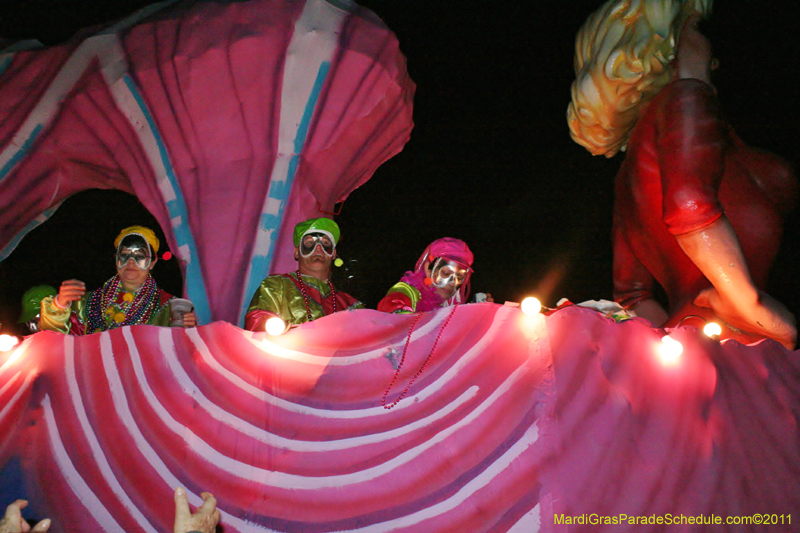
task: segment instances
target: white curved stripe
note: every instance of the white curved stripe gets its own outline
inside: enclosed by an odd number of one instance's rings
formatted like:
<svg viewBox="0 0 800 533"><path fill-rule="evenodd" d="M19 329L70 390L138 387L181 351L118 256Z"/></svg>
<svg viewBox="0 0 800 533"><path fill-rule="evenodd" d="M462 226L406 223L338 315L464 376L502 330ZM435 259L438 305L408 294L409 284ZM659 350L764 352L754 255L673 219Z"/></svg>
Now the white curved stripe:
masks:
<svg viewBox="0 0 800 533"><path fill-rule="evenodd" d="M0 396L2 396L6 391L12 387L13 383L19 380L22 375L22 371L18 371L10 378L6 379L4 384L0 388ZM6 412L6 407L5 406L1 412L0 410L0 416Z"/></svg>
<svg viewBox="0 0 800 533"><path fill-rule="evenodd" d="M0 421L2 421L17 404L30 385L37 373L35 370L26 374L24 383L8 402L0 411ZM18 372L10 379L6 383L0 390L0 396L8 389L11 388L13 384L21 378L23 372Z"/></svg>
<svg viewBox="0 0 800 533"><path fill-rule="evenodd" d="M178 2L180 0L164 0L164 1L149 5L144 7L122 20L114 24L100 33L118 33L141 22L148 17L167 7Z"/></svg>
<svg viewBox="0 0 800 533"><path fill-rule="evenodd" d="M239 324L243 321L250 299L269 270L273 261L275 244L280 233L284 211L289 202L299 156L303 152L307 136L329 68L338 48L343 25L348 13L342 7L354 8L353 2L330 2L323 0L306 0L301 13L296 22L285 55L285 61L281 83L280 109L275 160L269 179L269 186L263 202L260 219L255 235L250 259L245 274L240 301Z"/></svg>
<svg viewBox="0 0 800 533"><path fill-rule="evenodd" d="M75 496L73 500L78 501L85 507L89 515L93 517L104 530L109 533L116 533L123 530L82 477L75 467L66 450L59 434L49 395L45 395L42 404L47 432L52 452L61 473ZM59 494L63 498L67 496L63 494Z"/></svg>
<svg viewBox="0 0 800 533"><path fill-rule="evenodd" d="M26 372L25 381L17 392L5 406L0 411L0 420L6 417L19 400L30 385L35 376L38 375L38 365ZM17 346L4 363L0 367L0 376L11 368L16 362L22 358L30 345L30 341L26 340L21 345ZM5 383L0 389L0 395L4 394L10 388L22 377L22 371L18 370L13 377L7 379Z"/></svg>
<svg viewBox="0 0 800 533"><path fill-rule="evenodd" d="M247 382L239 376L226 368L216 360L195 327L186 330L186 334L195 346L197 352L205 363L217 374L225 379L244 393L248 394L258 401L292 412L332 419L356 419L374 416L386 416L388 411L381 406L349 410L326 410L300 405L274 396ZM502 329L502 322L508 321L513 310L503 307L492 318L492 322L485 335L460 357L453 366L438 379L414 395L405 397L392 411L396 411L412 407L417 402L423 401L442 388L465 366L471 362L493 342L493 336L489 337L488 333L499 333ZM368 352L372 358L382 357L383 348ZM252 332L243 331L243 335L248 335L251 342L259 342L252 339ZM387 387L390 379L387 374ZM429 330L422 328L426 334Z"/></svg>
<svg viewBox="0 0 800 533"><path fill-rule="evenodd" d="M224 410L203 395L177 360L177 354L170 328L159 328L159 343L161 351L175 379L183 391L190 395L195 403L206 411L214 420L262 443L277 448L299 452L326 452L373 444L400 437L404 435L429 426L453 412L475 396L479 390L477 386L471 387L452 402L428 416L403 427L362 436L323 441L311 441L288 439L264 430ZM138 380L143 381L147 379L143 374L139 374L141 363L137 354L131 354L138 359L134 362ZM158 411L161 406L155 397L151 399L147 390L146 396L152 408Z"/></svg>
<svg viewBox="0 0 800 533"><path fill-rule="evenodd" d="M401 528L408 528L413 530L414 526L424 527L424 522L456 508L479 490L485 487L500 477L503 471L538 440L538 426L534 424L529 427L525 434L488 468L464 485L459 491L449 498L432 506L402 517L385 522L378 523L362 528L347 531L354 533L382 533Z"/></svg>
<svg viewBox="0 0 800 533"><path fill-rule="evenodd" d="M63 101L73 88L95 58L102 58L108 42L109 35L98 35L87 38L73 51L61 67L25 120L16 131L7 146L0 154L0 168L5 168L20 154L35 136L57 116Z"/></svg>
<svg viewBox="0 0 800 533"><path fill-rule="evenodd" d="M165 147L160 145L160 137L141 98L137 98L135 87L128 73L127 55L122 48L117 32L122 30L176 1L168 0L138 12L101 33L89 37L78 45L58 71L27 117L14 134L11 141L0 153L0 182L24 158L39 136L58 115L63 102L96 58L99 63L101 73L120 112L126 117L135 133L156 177L156 183L173 221L185 218L174 215L186 213L185 203ZM187 272L186 291L194 303L198 318L208 322L211 318L202 272L198 264L195 244L189 225L173 225L173 232ZM4 255L10 253L16 244L3 250ZM32 229L27 227L23 234Z"/></svg>
<svg viewBox="0 0 800 533"><path fill-rule="evenodd" d="M140 145L156 178L156 185L163 199L170 217L174 237L177 243L179 256L185 263L186 277L185 275L186 292L193 302L199 320L206 322L211 319L203 275L198 263L196 246L189 225L183 222L189 220L184 198L168 152L157 125L140 92L129 72L125 53L117 33L95 36L94 39L104 39L104 46L97 52L101 67L101 72L118 109L127 120L139 140ZM165 2L159 9L169 4Z"/></svg>
<svg viewBox="0 0 800 533"><path fill-rule="evenodd" d="M167 487L185 486L171 471L169 467L160 457L140 431L132 414L115 361L109 331L99 333L100 339L101 359L105 375L108 379L114 409L120 421L128 431L130 439L138 450ZM218 506L222 516L221 522L240 531L262 531L268 533L282 533L244 520L226 512ZM200 506L204 502L200 496L186 489L187 496L190 503L195 506ZM183 434L188 435L189 439L200 440L187 430ZM130 330L128 326L121 328L123 332Z"/></svg>
<svg viewBox="0 0 800 533"><path fill-rule="evenodd" d="M502 472L516 460L538 440L538 425L534 424L529 427L523 436L489 467L476 477L460 488L458 492L446 500L417 512L392 520L349 531L349 533L383 533L394 529L407 528L412 530L416 527L422 526L424 521L434 518L457 507L479 490L501 477ZM522 533L534 533L539 531L540 525L540 515L538 502L534 509L520 519L509 532ZM537 320L535 324L536 330L534 337L541 337L546 331L546 325L544 320ZM541 367L542 360L533 360L529 353L528 361L535 367ZM513 373L515 374L526 371L525 365Z"/></svg>
<svg viewBox="0 0 800 533"><path fill-rule="evenodd" d="M61 202L47 209L36 217L12 238L0 251L0 261L7 259L27 234L41 225L49 219L58 209L61 205ZM57 194L58 186L57 186L50 197L49 202L53 201ZM0 180L2 180L2 174L0 171Z"/></svg>
<svg viewBox="0 0 800 533"><path fill-rule="evenodd" d="M362 363L382 356L388 346L383 346L373 350L350 356L339 356L335 357L314 355L286 348L271 341L265 333L262 340L255 340L252 335L248 338L257 348L271 355L285 359L321 366L347 366ZM449 317L449 312L441 312L412 332L412 342L415 342L440 326ZM294 330L293 334L302 335L302 331ZM401 342L400 347L405 343L406 335ZM325 319L323 317L314 322Z"/></svg>
<svg viewBox="0 0 800 533"><path fill-rule="evenodd" d="M89 445L94 460L102 476L120 502L136 521L145 531L157 533L147 519L130 499L118 481L103 451L87 416L76 374L74 347L74 337L67 334L64 338L65 370L69 393L75 413L80 424L81 429Z"/></svg>
<svg viewBox="0 0 800 533"><path fill-rule="evenodd" d="M218 468L244 480L257 482L272 487L297 490L307 489L314 490L325 488L341 488L346 485L366 482L387 475L396 469L406 467L408 463L462 429L466 428L487 410L506 393L510 391L515 383L529 373L529 369L524 365L511 374L490 396L462 419L438 432L435 436L416 447L403 452L381 464L353 473L321 477L303 476L268 470L250 465L231 458L221 453L199 437L189 428L178 423L164 406L159 403L145 378L137 346L130 332L130 327L121 328L131 354L140 389L151 407L164 425L185 441L188 448ZM111 370L106 362L107 356L104 352L103 357L107 373ZM119 380L118 376L109 376L109 380Z"/></svg>
<svg viewBox="0 0 800 533"><path fill-rule="evenodd" d="M541 525L541 514L540 503L538 503L505 533L536 533L540 531Z"/></svg>

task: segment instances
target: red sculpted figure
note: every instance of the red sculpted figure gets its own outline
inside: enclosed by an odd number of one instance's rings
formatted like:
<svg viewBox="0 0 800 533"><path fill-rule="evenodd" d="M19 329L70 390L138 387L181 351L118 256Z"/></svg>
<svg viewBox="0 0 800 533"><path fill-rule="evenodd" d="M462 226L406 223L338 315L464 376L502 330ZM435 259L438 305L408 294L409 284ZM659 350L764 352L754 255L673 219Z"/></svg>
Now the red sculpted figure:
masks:
<svg viewBox="0 0 800 533"><path fill-rule="evenodd" d="M763 291L782 237L783 215L795 205L797 182L790 166L778 157L746 146L723 118L710 74L716 66L710 43L698 29L698 20L710 13L710 0L659 0L634 3L612 0L590 17L578 35L576 49L576 80L568 116L573 139L594 154L614 155L620 148L628 151L616 179L614 219L614 297L618 302L659 326L673 326L690 314L723 323L723 338L735 338L745 343L771 337L791 349L796 343L795 317L780 303ZM668 312L652 296L656 282L664 288L669 300Z"/></svg>

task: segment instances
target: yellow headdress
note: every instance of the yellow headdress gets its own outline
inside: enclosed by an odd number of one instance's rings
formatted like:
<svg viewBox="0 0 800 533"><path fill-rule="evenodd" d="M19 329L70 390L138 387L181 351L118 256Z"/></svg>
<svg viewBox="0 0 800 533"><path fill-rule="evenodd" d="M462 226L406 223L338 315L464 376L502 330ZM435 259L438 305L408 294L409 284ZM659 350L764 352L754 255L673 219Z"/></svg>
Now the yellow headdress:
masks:
<svg viewBox="0 0 800 533"><path fill-rule="evenodd" d="M160 242L153 231L153 230L143 226L134 225L122 230L115 239L113 247L118 248L122 239L129 235L134 234L142 236L150 245L154 254L158 253Z"/></svg>

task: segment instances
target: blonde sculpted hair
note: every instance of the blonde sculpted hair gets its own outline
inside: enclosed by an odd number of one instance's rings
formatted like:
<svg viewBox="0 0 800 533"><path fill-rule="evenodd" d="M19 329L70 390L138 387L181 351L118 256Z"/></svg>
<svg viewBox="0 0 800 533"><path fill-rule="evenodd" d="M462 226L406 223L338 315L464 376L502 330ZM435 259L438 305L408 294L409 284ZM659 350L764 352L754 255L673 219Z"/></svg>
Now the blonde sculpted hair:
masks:
<svg viewBox="0 0 800 533"><path fill-rule="evenodd" d="M669 64L674 58L679 32L688 17L695 13L704 18L710 15L712 0L610 0L587 19L576 38L575 72L576 78L572 85L572 101L568 109L567 116L572 138L594 155L612 156L626 147L629 134L638 117L641 104L653 98L670 80Z"/></svg>

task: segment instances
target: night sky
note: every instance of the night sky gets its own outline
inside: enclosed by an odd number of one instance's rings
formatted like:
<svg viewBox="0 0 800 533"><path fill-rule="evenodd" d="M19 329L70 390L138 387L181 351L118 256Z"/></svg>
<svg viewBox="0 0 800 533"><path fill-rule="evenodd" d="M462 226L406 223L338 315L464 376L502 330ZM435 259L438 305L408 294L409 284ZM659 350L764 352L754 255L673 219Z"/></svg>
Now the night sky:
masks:
<svg viewBox="0 0 800 533"><path fill-rule="evenodd" d="M414 104L415 127L405 150L382 166L368 183L350 195L336 219L343 231L339 253L348 263L334 275L336 284L374 307L385 292L410 267L430 240L447 235L464 239L476 254L473 291L491 292L497 301L518 300L530 292L552 307L559 300L611 299L611 244L612 182L623 156L608 159L592 156L569 138L565 115L570 93L574 36L586 17L603 3L598 0L524 0L485 2L438 0L372 0L360 3L377 13L396 34L417 88ZM721 63L714 81L729 119L745 142L778 153L796 164L799 145L796 123L800 64L796 59L800 13L795 0L718 0L705 30ZM114 273L112 241L119 229L134 223L156 224L136 199L123 193L91 191L68 200L50 221L30 234L6 262L0 263L0 321L17 322L19 297L30 286L45 282L57 287L64 278L77 277L94 289ZM121 17L148 1L9 1L0 3L0 36L11 38L37 37L50 45L70 37L79 27ZM800 312L800 227L797 210L787 219L784 245L767 290L796 313ZM156 267L155 278L167 291L181 294L180 275L175 260Z"/></svg>

